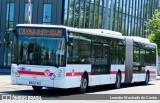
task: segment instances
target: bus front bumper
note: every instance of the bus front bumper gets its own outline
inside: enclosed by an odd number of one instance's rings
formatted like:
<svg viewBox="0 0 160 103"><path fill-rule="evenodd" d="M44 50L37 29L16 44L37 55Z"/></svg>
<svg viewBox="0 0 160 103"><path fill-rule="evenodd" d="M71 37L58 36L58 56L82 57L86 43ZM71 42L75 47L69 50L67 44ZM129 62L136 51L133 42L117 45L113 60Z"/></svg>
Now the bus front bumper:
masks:
<svg viewBox="0 0 160 103"><path fill-rule="evenodd" d="M36 86L46 87L59 88L65 88L63 89L71 88L75 88L80 86L80 80L79 78L67 77L61 79L55 80L47 79L49 80L34 80L23 78L17 77L13 77L15 78L11 78L11 83L14 85L21 85ZM74 81L76 82L73 82Z"/></svg>

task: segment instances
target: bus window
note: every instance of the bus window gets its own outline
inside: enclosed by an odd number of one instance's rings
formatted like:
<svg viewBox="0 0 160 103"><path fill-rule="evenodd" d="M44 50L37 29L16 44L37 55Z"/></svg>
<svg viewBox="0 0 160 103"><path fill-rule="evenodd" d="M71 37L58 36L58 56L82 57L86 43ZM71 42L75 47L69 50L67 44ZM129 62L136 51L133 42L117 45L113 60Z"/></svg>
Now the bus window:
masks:
<svg viewBox="0 0 160 103"><path fill-rule="evenodd" d="M141 66L145 66L145 50L144 49L140 49L140 64Z"/></svg>
<svg viewBox="0 0 160 103"><path fill-rule="evenodd" d="M65 39L61 38L57 38L43 37L25 36L19 36L19 47L20 47L18 52L20 53L18 55L19 59L19 63L26 64L38 65L55 66L60 66L65 65L65 50L64 52L65 44ZM54 47L53 45L54 43Z"/></svg>
<svg viewBox="0 0 160 103"><path fill-rule="evenodd" d="M111 62L113 64L124 64L125 58L125 46L123 42L123 41L117 39L117 40L112 39L114 40L114 43L111 47L111 52L112 50L111 55L112 53L111 57L112 55L111 59L112 57Z"/></svg>
<svg viewBox="0 0 160 103"><path fill-rule="evenodd" d="M146 51L145 56L145 63L148 67L150 65L155 66L156 64L156 48L148 45L146 45L145 51L146 49L145 53Z"/></svg>
<svg viewBox="0 0 160 103"><path fill-rule="evenodd" d="M140 49L137 47L132 48L134 49L133 54L134 52L133 57L133 62L135 63L132 63L136 66L140 65L140 56L139 58L140 54Z"/></svg>
<svg viewBox="0 0 160 103"><path fill-rule="evenodd" d="M75 39L74 40L73 45L69 46L68 49L68 63L71 64L87 64L91 62L89 62L90 52L90 42L85 40Z"/></svg>

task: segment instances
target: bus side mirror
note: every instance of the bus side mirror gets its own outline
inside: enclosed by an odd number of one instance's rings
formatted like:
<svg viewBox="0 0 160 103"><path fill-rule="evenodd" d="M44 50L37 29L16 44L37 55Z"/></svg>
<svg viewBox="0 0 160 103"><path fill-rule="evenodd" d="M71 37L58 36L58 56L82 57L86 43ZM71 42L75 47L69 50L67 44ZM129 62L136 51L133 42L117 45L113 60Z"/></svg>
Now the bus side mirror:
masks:
<svg viewBox="0 0 160 103"><path fill-rule="evenodd" d="M69 36L68 41L68 46L72 46L73 44L73 36Z"/></svg>
<svg viewBox="0 0 160 103"><path fill-rule="evenodd" d="M15 33L16 33L16 30L13 29L12 32Z"/></svg>
<svg viewBox="0 0 160 103"><path fill-rule="evenodd" d="M12 30L11 35L13 35L17 37L18 35L16 30Z"/></svg>

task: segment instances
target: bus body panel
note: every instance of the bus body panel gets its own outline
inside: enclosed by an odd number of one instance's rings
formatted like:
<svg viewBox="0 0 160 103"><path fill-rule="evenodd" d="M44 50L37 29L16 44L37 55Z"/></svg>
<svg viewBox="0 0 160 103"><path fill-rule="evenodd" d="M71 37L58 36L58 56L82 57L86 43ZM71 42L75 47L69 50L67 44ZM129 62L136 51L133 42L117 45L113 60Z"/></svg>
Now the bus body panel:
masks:
<svg viewBox="0 0 160 103"><path fill-rule="evenodd" d="M82 76L85 71L88 73L89 76L91 73L91 64L67 64L66 69L66 75L67 77L72 76Z"/></svg>
<svg viewBox="0 0 160 103"><path fill-rule="evenodd" d="M87 85L92 86L100 85L101 83L101 78L104 77L105 78L103 74L103 76L101 75L93 75L89 76L89 84ZM107 79L106 77L106 82L109 82ZM111 76L109 75L108 75L109 77ZM105 74L105 76L106 76L106 75Z"/></svg>
<svg viewBox="0 0 160 103"><path fill-rule="evenodd" d="M133 76L132 83L136 82L140 82L145 81L146 75L145 73L141 73L135 74L137 73L133 73Z"/></svg>
<svg viewBox="0 0 160 103"><path fill-rule="evenodd" d="M146 66L146 72L149 71L149 77L151 81L156 79L157 73L157 67L155 66Z"/></svg>
<svg viewBox="0 0 160 103"><path fill-rule="evenodd" d="M115 83L115 75L105 74L101 75L92 75L88 78L90 78L89 81L89 86L103 85L106 84L111 84Z"/></svg>
<svg viewBox="0 0 160 103"><path fill-rule="evenodd" d="M95 32L87 30L79 29L72 28L72 29L65 27L57 26L53 26L53 27L49 25L48 26L42 25L44 26L38 25L18 25L24 27L26 27L24 28L35 26L33 27L52 28L56 28L56 27L65 29L66 33L64 33L64 34L66 41L66 49L65 54L63 59L61 58L56 60L63 60L65 64L58 67L58 64L57 66L53 66L33 65L29 65L26 61L26 65L20 64L21 65L13 64L12 63L11 70L11 83L14 84L36 86L48 87L61 88L71 88L80 87L81 79L82 75L87 72L88 78L88 86L92 86L108 84L114 84L116 80L116 75L119 70L121 73L121 83L123 83L140 82L145 81L147 71L149 71L150 80L155 80L156 78L157 67L158 59L157 53L156 56L156 66L145 66L145 71L142 72L134 73L133 62L134 47L134 43L135 39L137 39L136 43L137 42L147 44L147 43L155 46L157 44L154 44L148 41L144 41L139 38L137 38L133 39L134 37L117 36L115 35L99 32ZM77 35L80 36L76 39L80 39L83 41L87 40L91 41L95 37L99 38L103 40L103 41L95 39L95 45L91 45L97 47L95 48L101 47L100 49L104 50L106 49L101 49L106 47L109 51L110 52L104 52L109 55L107 59L102 59L102 56L94 56L96 53L93 55L92 59L94 59L98 58L97 60L101 59L101 63L103 60L103 63L99 66L107 65L106 69L109 69L109 71L102 73L104 72L98 72L94 73L91 69L95 69L91 67L98 65L94 62L93 62L89 64L84 64L80 62L79 64L67 64L68 51L69 41L69 36L70 36L69 32L74 32L79 33L85 35ZM117 64L112 64L112 59L116 59L114 60L117 61L117 58L110 58L113 54L112 53L112 47L116 46L111 44L115 41L118 40L123 40L124 42L125 43L120 42L116 42L117 44L115 45L119 47L123 46L125 49L125 57L123 62L117 62ZM57 55L59 52L59 55L63 53L57 51ZM96 70L100 71L98 66L97 68L96 66ZM106 58L108 56L104 56L106 54L104 54L102 55ZM52 46L56 46L56 42L55 41L54 45ZM109 58L109 62L105 61ZM106 38L106 41L101 38ZM93 35L93 38L89 37ZM62 45L62 44L64 43L58 43ZM89 43L93 43L91 42L86 42ZM112 42L108 42L108 40ZM98 41L97 43L96 45L96 41ZM88 57L91 55L87 55ZM45 35L44 38L46 39ZM65 67L60 67L63 66Z"/></svg>
<svg viewBox="0 0 160 103"><path fill-rule="evenodd" d="M85 71L86 72L87 72L89 76L91 72L91 65L67 65L67 67L58 67L60 68L45 66L39 66L21 65L17 66L16 64L13 64L12 67L12 84L16 84L31 85L42 86L47 87L64 88L70 88L79 87L80 85L81 77ZM60 70L62 70L62 77L60 78L56 78L52 76L55 74ZM46 71L46 69L50 71L50 72L49 76L48 74L47 77L44 72ZM17 76L14 75L13 76L13 72L17 72L14 74L19 73L18 74ZM25 68L25 70L20 70L17 68ZM32 84L32 82L35 83L37 84ZM53 74L51 75L50 75L51 73ZM13 69L14 67L14 71ZM51 79L52 78L54 79ZM71 82L72 81L74 82Z"/></svg>
<svg viewBox="0 0 160 103"><path fill-rule="evenodd" d="M52 81L49 79L45 81L44 79L43 81L41 80L27 79L17 77L17 81L16 84L22 85L35 86L49 87L54 87L53 79ZM31 82L32 82L32 84L28 83ZM29 76L28 75L28 77L29 77ZM33 83L34 83L34 84L33 85Z"/></svg>
<svg viewBox="0 0 160 103"><path fill-rule="evenodd" d="M129 38L126 38L126 53L125 66L125 83L131 83L133 77L132 73L133 67L133 40Z"/></svg>
<svg viewBox="0 0 160 103"><path fill-rule="evenodd" d="M58 69L63 69L65 68L60 68L45 66L39 66L23 65L19 65L17 66L16 64L12 64L11 72L12 78L13 76L12 84L19 84L30 85L43 86L50 87L54 87L53 82L53 80L51 78L57 70Z"/></svg>
<svg viewBox="0 0 160 103"><path fill-rule="evenodd" d="M119 70L121 73L121 82L124 83L125 75L125 65L119 65L113 64L115 65L111 65L111 73L109 74L114 75L114 82L112 80L112 84L113 83L115 83L116 75L116 74Z"/></svg>
<svg viewBox="0 0 160 103"><path fill-rule="evenodd" d="M111 65L111 70L110 74L106 74L96 75L92 75L88 78L90 78L89 81L89 86L101 85L106 84L114 84L116 79L116 74L118 71L119 69L121 71L121 75L122 77L121 81L123 84L124 80L124 75L125 65Z"/></svg>
<svg viewBox="0 0 160 103"><path fill-rule="evenodd" d="M81 64L83 65L77 64L68 64L66 67L65 71L66 71L65 77L66 79L65 78L66 83L67 87L66 85L67 88L80 87L81 77L84 73L87 73L89 78L90 74L91 76L91 65L89 64Z"/></svg>
<svg viewBox="0 0 160 103"><path fill-rule="evenodd" d="M150 81L155 80L157 75L156 70L156 66L146 66L145 69L145 73L133 73L133 76L132 83L135 82L140 82L145 81L146 77L146 74L148 70L149 72L149 79Z"/></svg>

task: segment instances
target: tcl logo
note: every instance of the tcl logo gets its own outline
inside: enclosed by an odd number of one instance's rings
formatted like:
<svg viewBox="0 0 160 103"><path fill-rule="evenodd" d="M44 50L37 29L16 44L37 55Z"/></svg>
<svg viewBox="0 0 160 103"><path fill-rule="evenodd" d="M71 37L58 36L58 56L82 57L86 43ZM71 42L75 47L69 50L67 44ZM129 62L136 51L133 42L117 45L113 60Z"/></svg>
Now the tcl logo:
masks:
<svg viewBox="0 0 160 103"><path fill-rule="evenodd" d="M47 70L44 71L44 74L47 76L49 76L51 72L47 69Z"/></svg>

